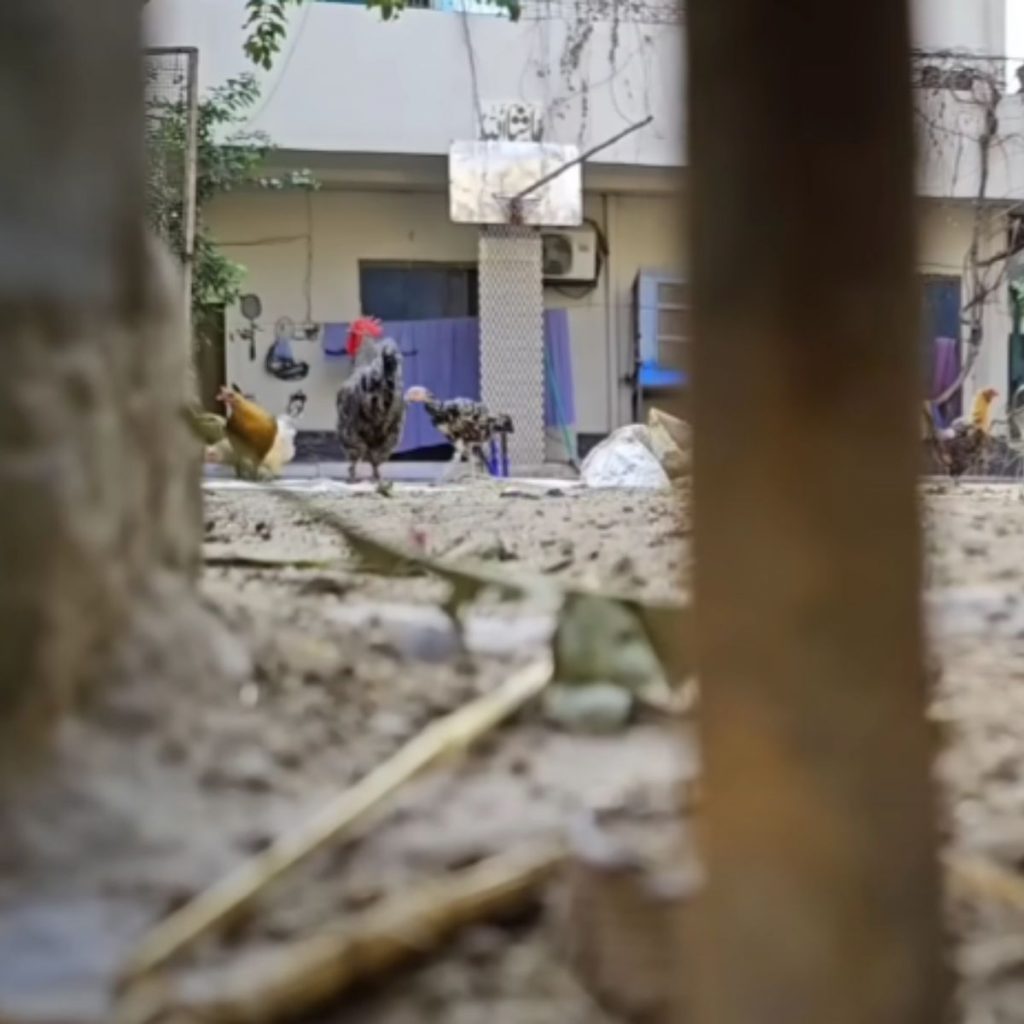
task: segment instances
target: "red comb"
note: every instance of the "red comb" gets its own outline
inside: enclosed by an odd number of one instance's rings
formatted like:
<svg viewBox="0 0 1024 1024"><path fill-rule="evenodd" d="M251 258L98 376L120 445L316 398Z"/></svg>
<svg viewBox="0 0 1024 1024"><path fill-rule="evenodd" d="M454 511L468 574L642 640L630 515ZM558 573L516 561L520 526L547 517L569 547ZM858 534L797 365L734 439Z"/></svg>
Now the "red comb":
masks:
<svg viewBox="0 0 1024 1024"><path fill-rule="evenodd" d="M373 317L364 317L356 320L352 326L352 328L372 337L378 338L382 336L383 332L382 322L379 318Z"/></svg>
<svg viewBox="0 0 1024 1024"><path fill-rule="evenodd" d="M381 321L373 317L361 317L351 323L346 346L347 353L351 358L356 355L361 344L364 336L378 338L382 336L383 332Z"/></svg>

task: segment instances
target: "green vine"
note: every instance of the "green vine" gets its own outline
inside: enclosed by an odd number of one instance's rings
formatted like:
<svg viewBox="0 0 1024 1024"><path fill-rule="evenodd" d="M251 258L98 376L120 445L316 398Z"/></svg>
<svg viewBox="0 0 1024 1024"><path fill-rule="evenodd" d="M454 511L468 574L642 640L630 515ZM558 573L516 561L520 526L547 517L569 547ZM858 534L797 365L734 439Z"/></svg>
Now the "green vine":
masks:
<svg viewBox="0 0 1024 1024"><path fill-rule="evenodd" d="M204 213L212 198L242 187L282 188L291 187L316 188L316 181L306 172L295 172L284 177L267 177L260 173L274 147L265 133L241 128L259 96L259 88L252 74L243 74L211 90L198 103L196 123L196 217L192 267L192 317L194 330L199 336L219 308L236 300L247 268L226 256L212 240ZM149 160L147 207L151 227L166 240L173 252L185 257L184 210L181 170L185 165L189 120L185 99L168 100L151 96L147 98L147 149Z"/></svg>
<svg viewBox="0 0 1024 1024"><path fill-rule="evenodd" d="M255 76L245 73L213 89L197 103L196 214L192 269L192 316L194 333L200 337L221 307L236 301L247 269L223 253L212 240L203 212L213 197L242 187L283 188L289 187L316 188L316 182L306 170L272 178L259 174L274 147L266 133L243 128L261 94ZM146 148L148 156L147 207L150 225L182 259L186 253L184 229L184 174L189 133L189 112L184 95L170 100L147 89L146 112ZM315 0L245 0L245 54L257 67L270 70L287 37L290 9ZM398 15L407 5L407 0L366 0L366 7L378 9L385 21ZM487 0L515 22L521 14L521 0Z"/></svg>

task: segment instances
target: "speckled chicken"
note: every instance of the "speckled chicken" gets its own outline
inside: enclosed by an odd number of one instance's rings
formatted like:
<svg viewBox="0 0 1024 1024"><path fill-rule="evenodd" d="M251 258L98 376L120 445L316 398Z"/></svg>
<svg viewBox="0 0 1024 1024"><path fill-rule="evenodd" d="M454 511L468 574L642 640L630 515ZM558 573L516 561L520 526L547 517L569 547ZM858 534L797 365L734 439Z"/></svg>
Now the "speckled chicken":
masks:
<svg viewBox="0 0 1024 1024"><path fill-rule="evenodd" d="M370 462L373 478L379 489L384 490L379 467L390 458L399 443L404 423L405 409L402 393L402 355L394 339L384 338L380 322L374 318L362 318L352 322L345 351L355 362L353 372L336 394L337 428L339 441L349 461L349 481L355 482L359 461Z"/></svg>
<svg viewBox="0 0 1024 1024"><path fill-rule="evenodd" d="M486 470L489 465L483 448L495 436L514 432L512 418L505 414L493 415L483 403L468 398L438 399L427 388L415 386L409 389L405 396L407 402L422 404L433 425L455 447L455 462L467 461L471 452L475 455Z"/></svg>

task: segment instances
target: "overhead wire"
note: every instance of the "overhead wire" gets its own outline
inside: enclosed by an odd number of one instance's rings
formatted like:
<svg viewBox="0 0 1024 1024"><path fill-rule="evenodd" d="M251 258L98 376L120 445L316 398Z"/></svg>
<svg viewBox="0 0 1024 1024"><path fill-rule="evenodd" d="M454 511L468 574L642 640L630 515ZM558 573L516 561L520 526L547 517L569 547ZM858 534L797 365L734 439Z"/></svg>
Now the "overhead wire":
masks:
<svg viewBox="0 0 1024 1024"><path fill-rule="evenodd" d="M465 49L470 73L472 95L477 121L478 135L483 138L484 130L484 115L477 66L476 54L471 34L468 11L464 0L460 0L459 9L459 15L461 23L463 44Z"/></svg>

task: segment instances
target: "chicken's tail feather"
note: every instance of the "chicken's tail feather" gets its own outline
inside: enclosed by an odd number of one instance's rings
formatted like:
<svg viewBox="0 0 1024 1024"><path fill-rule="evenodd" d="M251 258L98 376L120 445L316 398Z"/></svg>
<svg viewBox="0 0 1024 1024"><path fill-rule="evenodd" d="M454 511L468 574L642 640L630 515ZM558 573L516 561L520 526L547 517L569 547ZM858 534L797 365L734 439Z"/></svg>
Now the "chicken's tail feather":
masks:
<svg viewBox="0 0 1024 1024"><path fill-rule="evenodd" d="M514 433L514 424L511 416L507 414L498 414L493 417L493 432L500 434L510 434Z"/></svg>
<svg viewBox="0 0 1024 1024"><path fill-rule="evenodd" d="M280 475L282 468L294 459L296 451L295 440L297 432L295 427L287 417L278 417L278 427L273 444L263 461L262 467L275 476Z"/></svg>

